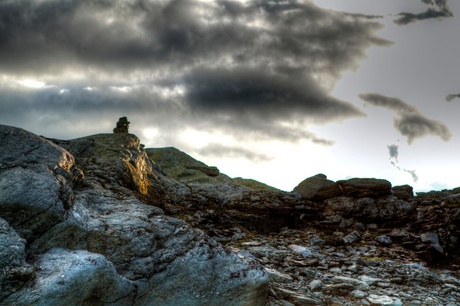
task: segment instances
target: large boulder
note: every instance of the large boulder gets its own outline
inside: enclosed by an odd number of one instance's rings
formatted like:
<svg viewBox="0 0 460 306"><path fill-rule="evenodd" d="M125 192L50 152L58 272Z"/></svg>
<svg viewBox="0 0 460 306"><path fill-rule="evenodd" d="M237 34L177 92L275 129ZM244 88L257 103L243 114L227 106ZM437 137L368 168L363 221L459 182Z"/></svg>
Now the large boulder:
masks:
<svg viewBox="0 0 460 306"><path fill-rule="evenodd" d="M368 197L375 198L387 196L391 194L391 183L388 181L383 179L367 178L352 178L352 179L337 181L337 184L339 187L343 196L358 198Z"/></svg>
<svg viewBox="0 0 460 306"><path fill-rule="evenodd" d="M20 129L0 126L1 142L9 149L0 151L0 216L7 221L0 223L0 245L17 247L18 252L0 251L3 275L0 281L2 288L0 304L29 305L82 305L223 305L263 305L268 291L268 277L257 262L243 259L223 248L201 231L180 220L165 216L163 210L153 204L167 202L172 205L190 193L189 188L162 175L141 147L138 137L125 133L95 135L68 141L47 140ZM16 186L12 189L10 180L14 180ZM20 277L23 281L10 282ZM27 238L27 243L21 237Z"/></svg>
<svg viewBox="0 0 460 306"><path fill-rule="evenodd" d="M69 152L47 140L21 129L8 126L0 125L0 215L24 237L28 239L32 239L46 231L64 219L65 210L73 205L74 196L72 190L72 185L75 178L75 173L79 173L74 164L74 158Z"/></svg>
<svg viewBox="0 0 460 306"><path fill-rule="evenodd" d="M395 186L392 188L393 192L393 195L401 199L408 201L413 199L414 198L413 187L409 185L402 185L400 186Z"/></svg>
<svg viewBox="0 0 460 306"><path fill-rule="evenodd" d="M322 174L318 174L302 181L299 185L294 188L293 192L297 192L304 198L310 200L323 200L339 196L341 194L338 186L334 181L328 180L326 175Z"/></svg>

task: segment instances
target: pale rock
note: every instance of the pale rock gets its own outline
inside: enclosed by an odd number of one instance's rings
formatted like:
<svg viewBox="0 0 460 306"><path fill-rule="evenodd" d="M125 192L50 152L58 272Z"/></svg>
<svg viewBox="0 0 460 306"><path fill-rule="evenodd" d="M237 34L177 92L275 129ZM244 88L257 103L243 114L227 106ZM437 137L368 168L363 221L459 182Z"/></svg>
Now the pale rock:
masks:
<svg viewBox="0 0 460 306"><path fill-rule="evenodd" d="M369 290L369 285L365 282L361 280L349 277L339 276L335 276L330 280L334 283L343 283L352 284L355 288L356 289L360 290L365 291Z"/></svg>
<svg viewBox="0 0 460 306"><path fill-rule="evenodd" d="M293 280L291 276L289 274L283 273L280 272L274 269L266 268L264 268L265 273L267 274L270 280L271 281L283 283L289 282Z"/></svg>
<svg viewBox="0 0 460 306"><path fill-rule="evenodd" d="M378 282L381 282L382 280L381 278L377 278L366 275L362 275L358 278L362 281L370 286L371 285L373 285Z"/></svg>
<svg viewBox="0 0 460 306"><path fill-rule="evenodd" d="M312 280L309 284L309 287L312 292L314 292L320 290L323 285L323 282L319 280L315 279L316 280Z"/></svg>
<svg viewBox="0 0 460 306"><path fill-rule="evenodd" d="M375 242L376 241L382 245L387 246L392 244L392 241L390 237L385 235L380 235L375 238Z"/></svg>
<svg viewBox="0 0 460 306"><path fill-rule="evenodd" d="M401 306L403 305L400 299L396 298L393 298L385 295L381 296L381 295L370 294L367 298L367 299L370 303L371 306L381 306L379 305L386 306Z"/></svg>
<svg viewBox="0 0 460 306"><path fill-rule="evenodd" d="M294 254L299 255L303 257L308 257L311 255L311 251L306 247L301 246L297 245L288 245L289 249L291 249Z"/></svg>

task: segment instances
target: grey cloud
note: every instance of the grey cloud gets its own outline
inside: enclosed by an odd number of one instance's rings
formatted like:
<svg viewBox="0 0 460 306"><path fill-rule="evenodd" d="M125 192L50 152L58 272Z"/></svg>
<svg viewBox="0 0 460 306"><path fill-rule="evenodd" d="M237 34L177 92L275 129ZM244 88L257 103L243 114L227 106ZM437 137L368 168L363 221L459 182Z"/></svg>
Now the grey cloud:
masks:
<svg viewBox="0 0 460 306"><path fill-rule="evenodd" d="M414 182L415 183L417 183L419 178L417 174L416 175L416 170L409 170L405 169L403 170L411 175Z"/></svg>
<svg viewBox="0 0 460 306"><path fill-rule="evenodd" d="M396 145L389 145L387 146L389 151L390 159L395 159L397 162L398 158L398 151L399 147Z"/></svg>
<svg viewBox="0 0 460 306"><path fill-rule="evenodd" d="M416 170L409 170L401 167L398 160L399 150L399 146L397 145L388 145L387 148L389 149L389 153L390 157L389 158L390 162L394 167L400 171L403 171L410 174L415 184L417 182L419 178L416 173Z"/></svg>
<svg viewBox="0 0 460 306"><path fill-rule="evenodd" d="M450 102L456 98L460 98L460 94L448 94L445 98L446 101L449 102Z"/></svg>
<svg viewBox="0 0 460 306"><path fill-rule="evenodd" d="M421 138L428 135L432 135L440 137L443 141L449 141L451 137L451 134L449 130L444 124L439 121L426 118L420 114L408 114L395 119L394 124L397 129L400 133L408 138L408 143L412 143L416 138Z"/></svg>
<svg viewBox="0 0 460 306"><path fill-rule="evenodd" d="M440 137L442 140L447 141L451 139L451 134L449 130L442 122L427 118L420 113L417 108L397 98L385 96L373 93L359 94L359 97L367 103L376 106L384 107L393 111L397 114L394 119L394 126L402 135L406 136L409 144L410 144L416 139L431 135Z"/></svg>
<svg viewBox="0 0 460 306"><path fill-rule="evenodd" d="M210 143L210 144L196 151L199 154L206 156L214 156L232 158L244 158L250 160L254 162L262 162L269 161L273 159L271 156L264 154L252 151L245 148L232 146L228 146L217 143Z"/></svg>
<svg viewBox="0 0 460 306"><path fill-rule="evenodd" d="M447 4L448 0L421 0L422 2L431 6L426 11L416 14L403 12L403 13L398 14L399 18L393 21L399 25L406 25L417 21L436 18L440 18L453 17L453 14Z"/></svg>
<svg viewBox="0 0 460 306"><path fill-rule="evenodd" d="M25 1L4 1L0 4L0 71L9 81L29 77L55 85L52 89L22 90L7 88L0 93L1 101L7 101L0 115L0 120L10 120L12 113L20 126L45 117L57 124L58 120L84 122L96 118L115 117L125 115L136 117L139 124L154 124L170 130L171 137L185 127L219 130L235 135L255 139L307 140L322 145L332 145L332 141L317 136L307 130L310 123L322 124L364 115L361 111L350 103L331 97L329 90L344 70L354 68L371 45L385 46L391 44L375 35L382 25L366 17L321 9L310 1L249 1L245 4L234 1L150 1L146 0L126 1L93 0L69 1ZM135 88L127 92L113 91L112 86ZM184 88L172 97L165 93L175 88ZM99 88L93 91L83 90L87 86ZM61 89L68 89L66 94L59 94Z"/></svg>

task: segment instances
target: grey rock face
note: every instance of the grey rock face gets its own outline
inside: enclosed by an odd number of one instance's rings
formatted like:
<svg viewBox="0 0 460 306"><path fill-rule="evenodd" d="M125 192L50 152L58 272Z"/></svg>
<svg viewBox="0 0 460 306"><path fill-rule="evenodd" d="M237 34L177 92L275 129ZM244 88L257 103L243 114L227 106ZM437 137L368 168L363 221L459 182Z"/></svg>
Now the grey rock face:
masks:
<svg viewBox="0 0 460 306"><path fill-rule="evenodd" d="M34 264L37 270L35 281L28 287L14 293L1 303L8 305L66 305L129 305L134 300L137 288L134 283L118 275L113 265L102 255L80 250L76 251L70 251L62 249L53 249L40 256Z"/></svg>
<svg viewBox="0 0 460 306"><path fill-rule="evenodd" d="M16 128L0 126L2 144L6 144L9 152L0 152L0 216L7 220L0 222L0 244L13 247L0 252L0 257L5 260L1 282L0 304L35 305L206 305L263 305L268 291L268 276L257 262L243 259L225 250L201 231L193 229L184 221L164 216L163 210L150 204L161 203L174 203L189 193L189 188L163 176L141 148L138 137L125 133L98 135L67 141L50 141ZM13 271L17 281L21 276L24 280L22 285L10 282ZM25 138L29 150L15 148L22 143ZM26 249L24 241L13 230L29 240ZM76 171L75 163L82 169ZM19 269L27 270L21 275ZM21 154L10 154L16 150ZM30 260L26 262L26 252ZM78 184L73 178L78 177Z"/></svg>
<svg viewBox="0 0 460 306"><path fill-rule="evenodd" d="M30 239L46 231L59 222L63 220L65 209L73 205L73 195L72 188L73 173L75 168L73 156L65 150L42 138L21 129L0 125L0 184L0 216L6 220L24 237Z"/></svg>
<svg viewBox="0 0 460 306"><path fill-rule="evenodd" d="M12 293L25 286L35 277L35 271L33 267L26 263L26 258L25 247L26 241L17 234L4 219L0 218L0 301L2 300Z"/></svg>

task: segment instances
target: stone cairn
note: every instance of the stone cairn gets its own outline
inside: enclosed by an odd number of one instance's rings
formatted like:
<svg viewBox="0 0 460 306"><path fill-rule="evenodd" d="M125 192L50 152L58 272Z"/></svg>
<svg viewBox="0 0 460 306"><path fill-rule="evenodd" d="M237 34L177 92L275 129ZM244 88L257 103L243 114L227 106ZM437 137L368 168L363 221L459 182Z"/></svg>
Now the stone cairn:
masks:
<svg viewBox="0 0 460 306"><path fill-rule="evenodd" d="M116 126L113 130L114 133L128 133L129 126L130 122L127 119L127 117L121 117L116 124Z"/></svg>

